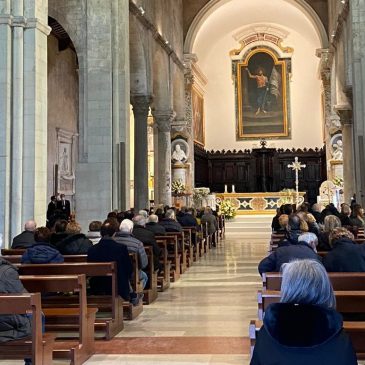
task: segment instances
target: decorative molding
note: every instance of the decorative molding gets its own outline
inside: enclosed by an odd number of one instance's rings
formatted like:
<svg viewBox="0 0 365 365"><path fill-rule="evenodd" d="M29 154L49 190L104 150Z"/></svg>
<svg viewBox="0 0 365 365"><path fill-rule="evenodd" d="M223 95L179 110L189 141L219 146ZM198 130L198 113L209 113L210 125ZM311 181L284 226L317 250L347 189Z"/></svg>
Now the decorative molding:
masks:
<svg viewBox="0 0 365 365"><path fill-rule="evenodd" d="M331 42L332 46L336 48L337 44L339 41L343 32L345 25L346 27L346 22L349 15L350 9L350 0L342 0L345 2L340 2L342 5L343 3L342 8L338 15L337 19L335 23L335 27L332 31L331 37Z"/></svg>
<svg viewBox="0 0 365 365"><path fill-rule="evenodd" d="M140 23L144 26L146 30L150 32L152 36L161 47L180 69L180 70L184 71L185 67L184 62L182 62L176 52L172 47L168 40L163 37L159 32L155 25L147 17L143 8L139 7L131 0L129 2L129 9L130 13L134 15Z"/></svg>
<svg viewBox="0 0 365 365"><path fill-rule="evenodd" d="M8 14L4 15L3 13L1 16L0 14L0 25L8 25L11 27L19 27L27 29L36 29L38 30L47 36L50 34L52 29L46 24L42 22L37 18L27 18L23 16L15 16Z"/></svg>
<svg viewBox="0 0 365 365"><path fill-rule="evenodd" d="M273 33L263 32L253 32L251 27L251 33L245 33L243 38L239 40L240 45L241 45L239 49L230 50L229 55L232 57L240 56L245 48L249 46L252 47L255 43L263 45L263 42L275 45L284 53L292 54L295 50L291 47L287 47L282 45L283 41L284 41L282 37L278 35Z"/></svg>

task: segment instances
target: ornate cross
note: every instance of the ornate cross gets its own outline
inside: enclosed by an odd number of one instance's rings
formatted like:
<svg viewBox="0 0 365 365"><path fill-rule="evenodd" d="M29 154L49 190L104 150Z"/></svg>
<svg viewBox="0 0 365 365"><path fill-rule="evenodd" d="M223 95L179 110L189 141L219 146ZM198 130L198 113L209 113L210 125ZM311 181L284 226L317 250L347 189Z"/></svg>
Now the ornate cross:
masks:
<svg viewBox="0 0 365 365"><path fill-rule="evenodd" d="M299 162L298 157L295 157L295 161L291 164L288 165L288 168L291 168L294 172L295 170L296 180L296 204L298 207L299 201L299 171L300 171L304 168L306 168L306 165Z"/></svg>

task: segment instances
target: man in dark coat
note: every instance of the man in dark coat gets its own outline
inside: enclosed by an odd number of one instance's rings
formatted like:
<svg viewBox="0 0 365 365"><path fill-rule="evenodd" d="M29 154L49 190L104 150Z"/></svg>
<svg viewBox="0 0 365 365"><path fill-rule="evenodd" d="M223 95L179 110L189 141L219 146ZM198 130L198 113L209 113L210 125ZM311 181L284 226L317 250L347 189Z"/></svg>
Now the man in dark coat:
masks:
<svg viewBox="0 0 365 365"><path fill-rule="evenodd" d="M344 228L335 228L330 234L329 240L332 247L332 251L329 251L323 259L323 264L328 272L365 272L365 260L362 254L360 245L355 244L353 240L354 238L351 232Z"/></svg>
<svg viewBox="0 0 365 365"><path fill-rule="evenodd" d="M36 228L36 223L34 220L30 220L25 223L23 232L13 238L13 240L11 248L14 249L27 248L31 246L36 243L34 239L34 232Z"/></svg>
<svg viewBox="0 0 365 365"><path fill-rule="evenodd" d="M31 335L31 325L30 318L25 315L17 315L0 315L0 343L27 337ZM5 294L25 293L27 292L20 281L17 269L10 263L0 257L0 293Z"/></svg>
<svg viewBox="0 0 365 365"><path fill-rule="evenodd" d="M153 250L154 260L154 270L160 269L160 264L159 259L162 252L161 248L157 244L154 233L149 230L145 227L146 223L146 219L141 215L136 215L133 219L134 227L132 232L133 236L143 243L146 246L151 246Z"/></svg>
<svg viewBox="0 0 365 365"><path fill-rule="evenodd" d="M50 228L52 227L52 223L54 219L55 213L57 209L58 203L57 204L57 199L55 195L53 195L52 197L51 195L51 200L49 204L48 205L46 216L47 220L47 227Z"/></svg>
<svg viewBox="0 0 365 365"><path fill-rule="evenodd" d="M148 217L148 222L147 222L145 227L156 235L158 236L161 235L165 235L166 233L166 229L158 223L159 219L157 215L153 214Z"/></svg>
<svg viewBox="0 0 365 365"><path fill-rule="evenodd" d="M71 212L71 208L70 201L65 199L65 194L61 194L60 196L61 200L58 203L57 209L63 212L67 218L67 220L69 219Z"/></svg>
<svg viewBox="0 0 365 365"><path fill-rule="evenodd" d="M176 221L175 213L173 209L168 209L165 214L165 218L163 218L159 224L166 228L166 232L181 232L183 231L182 227L180 223Z"/></svg>
<svg viewBox="0 0 365 365"><path fill-rule="evenodd" d="M318 240L315 234L311 233L306 233L298 237L298 243L292 244L287 241L279 247L267 257L262 260L259 264L258 269L260 275L267 272L279 272L282 265L291 261L295 259L313 259L319 261L321 261L320 257L316 254L315 249L316 245L318 244Z"/></svg>
<svg viewBox="0 0 365 365"><path fill-rule="evenodd" d="M107 219L103 224L101 228L101 240L97 244L92 246L88 251L88 262L106 262L115 261L117 265L118 281L118 294L126 300L131 300L130 280L133 269L126 246L117 243L113 238L115 234L119 229L117 220L111 219ZM94 294L111 294L111 278L105 277L95 277L90 280L91 292Z"/></svg>
<svg viewBox="0 0 365 365"><path fill-rule="evenodd" d="M195 227L197 226L197 222L193 215L192 214L192 210L188 210L186 207L182 207L180 211L177 215L177 219L179 223L180 223L182 227Z"/></svg>

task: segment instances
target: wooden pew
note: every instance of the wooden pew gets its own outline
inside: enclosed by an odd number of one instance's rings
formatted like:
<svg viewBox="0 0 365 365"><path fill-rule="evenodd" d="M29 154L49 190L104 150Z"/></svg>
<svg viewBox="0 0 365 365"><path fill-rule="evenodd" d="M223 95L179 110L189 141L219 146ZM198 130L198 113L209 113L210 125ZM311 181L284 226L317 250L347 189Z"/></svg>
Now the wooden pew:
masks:
<svg viewBox="0 0 365 365"><path fill-rule="evenodd" d="M187 249L185 248L184 241L184 232L167 232L165 236L165 237L169 237L176 238L177 242L178 253L180 257L180 274L182 274L186 272L187 268Z"/></svg>
<svg viewBox="0 0 365 365"><path fill-rule="evenodd" d="M360 272L356 273L354 272L348 273L336 272L332 272L327 274L328 275L335 291L346 291L350 290L355 291L365 291L365 272ZM263 273L262 277L264 290L274 290L279 291L281 286L282 273L273 272L271 273Z"/></svg>
<svg viewBox="0 0 365 365"><path fill-rule="evenodd" d="M186 250L187 248L187 266L189 267L193 265L194 259L194 253L193 238L193 234L195 234L195 227L183 227L184 237L184 246Z"/></svg>
<svg viewBox="0 0 365 365"><path fill-rule="evenodd" d="M334 293L336 297L336 307L337 311L343 314L355 314L365 313L365 291L335 291ZM259 290L258 293L258 316L259 320L263 320L264 313L267 308L270 304L279 302L281 296L280 291L275 291L267 290L263 291Z"/></svg>
<svg viewBox="0 0 365 365"><path fill-rule="evenodd" d="M343 324L344 329L349 336L351 340L358 359L359 360L365 360L365 322L348 322L344 321ZM251 357L252 357L255 344L257 336L257 334L262 326L262 321L255 320L251 320L249 327L249 333L251 352Z"/></svg>
<svg viewBox="0 0 365 365"><path fill-rule="evenodd" d="M158 279L157 277L158 271L154 270L154 263L153 248L150 246L145 246L145 250L148 258L148 265L146 269L143 270L147 272L148 278L148 287L144 289L144 299L143 297L144 304L149 304L153 302L157 299L158 295Z"/></svg>
<svg viewBox="0 0 365 365"><path fill-rule="evenodd" d="M180 277L181 272L180 271L180 265L181 257L178 252L178 241L176 236L172 235L168 235L164 236L156 236L156 241L160 244L159 242L164 241L166 242L166 246L168 254L168 258L171 262L170 273L170 281L172 282L176 282Z"/></svg>
<svg viewBox="0 0 365 365"><path fill-rule="evenodd" d="M169 260L168 253L168 246L167 239L161 238L156 238L156 241L162 251L162 256L160 259L160 263L162 266L162 270L158 274L157 280L158 290L162 292L166 290L170 287L171 265L171 261Z"/></svg>
<svg viewBox="0 0 365 365"><path fill-rule="evenodd" d="M69 263L87 262L87 255L65 255L64 258L64 262ZM0 256L4 259L14 264L20 264L21 262L22 255L7 255L5 256Z"/></svg>
<svg viewBox="0 0 365 365"><path fill-rule="evenodd" d="M21 265L18 267L20 275L73 275L84 274L88 277L106 276L111 278L112 291L111 295L88 295L88 305L99 309L98 314L103 314L103 317L97 317L95 323L95 333L101 335L108 341L124 329L123 316L123 300L118 294L116 262L108 262L106 263L74 263L52 264L35 264ZM75 298L70 297L68 298L62 298L64 303L67 301L70 307L75 306ZM62 299L55 298L56 303Z"/></svg>
<svg viewBox="0 0 365 365"><path fill-rule="evenodd" d="M21 360L25 358L28 358L32 360L32 364L41 365L47 365L52 364L52 360L54 343L54 336L50 334L42 334L42 318L41 297L39 293L32 294L26 293L22 294L0 294L0 315L13 314L17 314L22 315L27 314L31 314L31 324L32 330L31 337L0 343L0 360Z"/></svg>
<svg viewBox="0 0 365 365"><path fill-rule="evenodd" d="M70 359L72 365L81 365L95 353L94 330L95 317L97 308L87 308L86 285L86 279L85 275L73 275L71 276L21 276L19 277L23 285L29 292L47 294L57 292L62 292L67 293L72 292L77 293L78 299L77 307L73 308L63 307L62 302L55 306L49 304L46 296L42 296L42 309L46 319L46 331L57 333L57 340L66 337L59 334L60 331L68 333L67 338L71 329L72 333L76 328L77 334L77 340L72 342L68 341L57 342L53 351L54 358L63 359Z"/></svg>

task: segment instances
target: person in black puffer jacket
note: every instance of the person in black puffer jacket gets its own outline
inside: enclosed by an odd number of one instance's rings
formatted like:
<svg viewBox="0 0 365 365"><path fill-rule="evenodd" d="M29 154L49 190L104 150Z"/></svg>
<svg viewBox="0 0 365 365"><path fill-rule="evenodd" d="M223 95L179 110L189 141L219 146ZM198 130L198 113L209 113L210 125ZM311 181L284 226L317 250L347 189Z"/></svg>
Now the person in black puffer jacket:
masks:
<svg viewBox="0 0 365 365"><path fill-rule="evenodd" d="M297 260L284 265L281 289L281 302L270 305L265 312L264 323L258 334L250 365L278 364L283 365L320 365L324 364L347 365L357 365L357 359L350 339L343 329L343 323L341 315L335 311L335 298L332 287L325 269L319 262L311 260Z"/></svg>
<svg viewBox="0 0 365 365"><path fill-rule="evenodd" d="M74 255L87 254L88 250L93 244L85 235L81 233L81 229L80 225L76 222L69 222L66 227L66 232L67 236L62 240L56 244L56 248L60 251L61 254L66 255Z"/></svg>
<svg viewBox="0 0 365 365"><path fill-rule="evenodd" d="M21 264L38 264L57 263L61 263L65 261L63 257L58 250L53 247L49 242L50 236L51 234L48 228L44 227L40 227L35 230L34 237L36 244L35 244L26 250L21 259Z"/></svg>

